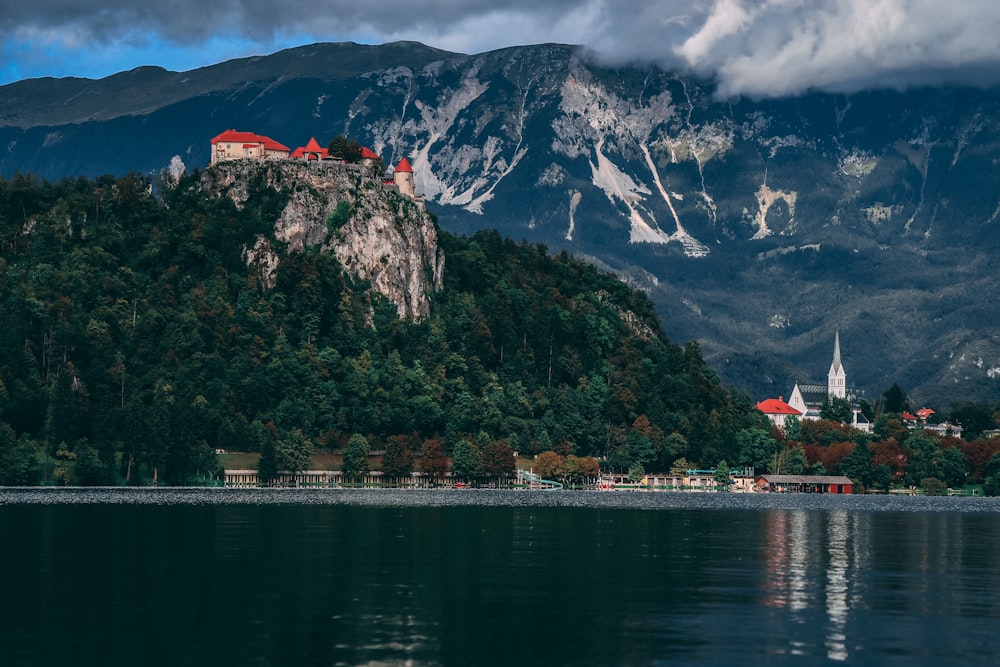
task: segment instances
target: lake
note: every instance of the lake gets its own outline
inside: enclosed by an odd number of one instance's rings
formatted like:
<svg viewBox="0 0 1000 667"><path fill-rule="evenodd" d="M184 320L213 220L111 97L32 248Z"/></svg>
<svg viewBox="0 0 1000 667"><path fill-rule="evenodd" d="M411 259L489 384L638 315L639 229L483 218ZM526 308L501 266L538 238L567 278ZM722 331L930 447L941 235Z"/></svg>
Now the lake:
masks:
<svg viewBox="0 0 1000 667"><path fill-rule="evenodd" d="M760 665L987 665L1000 653L1000 499L740 494L447 490L0 489L0 666L19 665Z"/></svg>

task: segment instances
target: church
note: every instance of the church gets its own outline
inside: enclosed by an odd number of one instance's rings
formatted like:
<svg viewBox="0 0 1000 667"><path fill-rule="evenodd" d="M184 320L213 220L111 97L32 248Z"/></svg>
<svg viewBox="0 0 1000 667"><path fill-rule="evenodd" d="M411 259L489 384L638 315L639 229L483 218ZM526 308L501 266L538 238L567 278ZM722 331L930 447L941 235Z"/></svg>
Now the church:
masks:
<svg viewBox="0 0 1000 667"><path fill-rule="evenodd" d="M849 426L867 433L871 432L871 424L858 407L853 392L849 393L846 380L846 371L841 358L839 331L835 333L833 357L826 384L794 384L789 400L786 404L782 398L763 401L757 405L758 409L765 413L773 423L783 429L788 416L794 416L799 419L819 419L822 405L830 397L848 400L852 406L852 421Z"/></svg>

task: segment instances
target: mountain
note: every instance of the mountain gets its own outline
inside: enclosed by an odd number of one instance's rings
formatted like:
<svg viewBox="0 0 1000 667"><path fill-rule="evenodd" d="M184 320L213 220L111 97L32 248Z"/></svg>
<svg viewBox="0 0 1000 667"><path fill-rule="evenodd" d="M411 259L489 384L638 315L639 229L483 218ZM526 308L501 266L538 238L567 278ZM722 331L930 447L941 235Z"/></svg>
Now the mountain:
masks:
<svg viewBox="0 0 1000 667"><path fill-rule="evenodd" d="M179 74L147 67L95 81L75 79L26 81L0 87L0 176L28 170L49 179L102 173L157 172L178 155L190 169L208 164L210 138L227 128L256 131L294 147L314 136L324 142L341 133L370 146L390 164L408 156L418 185L443 228L460 234L487 228L582 257L649 293L672 340L697 339L725 381L759 398L789 394L793 382L822 380L829 365L834 332L839 330L848 382L874 398L895 381L916 401L946 406L952 400L1000 400L1000 313L995 300L1000 209L1000 91L960 88L867 91L851 95L810 94L782 99L716 99L712 83L649 67L602 68L577 47L553 44L517 47L473 56L441 52L413 42L386 45L318 44Z"/></svg>

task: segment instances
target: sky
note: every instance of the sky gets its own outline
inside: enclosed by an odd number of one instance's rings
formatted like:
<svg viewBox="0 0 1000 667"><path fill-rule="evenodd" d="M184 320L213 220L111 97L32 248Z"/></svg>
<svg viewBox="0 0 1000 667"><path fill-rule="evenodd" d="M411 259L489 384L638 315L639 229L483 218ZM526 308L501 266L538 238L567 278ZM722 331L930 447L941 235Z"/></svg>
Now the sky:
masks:
<svg viewBox="0 0 1000 667"><path fill-rule="evenodd" d="M316 42L343 41L377 44L398 40L415 40L441 49L472 54L515 45L555 42L587 46L606 64L652 63L715 78L720 97L793 95L810 90L849 92L870 88L949 84L994 85L1000 83L1000 3L995 0L421 0L368 2L355 0L231 0L0 0L0 85L27 78L73 76L98 78L146 64L179 71Z"/></svg>

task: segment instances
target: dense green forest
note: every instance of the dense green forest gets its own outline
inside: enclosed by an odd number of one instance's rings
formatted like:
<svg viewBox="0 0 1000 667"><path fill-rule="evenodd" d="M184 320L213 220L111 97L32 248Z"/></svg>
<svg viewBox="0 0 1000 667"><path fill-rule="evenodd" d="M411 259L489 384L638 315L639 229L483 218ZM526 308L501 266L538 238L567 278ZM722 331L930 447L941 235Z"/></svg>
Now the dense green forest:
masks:
<svg viewBox="0 0 1000 667"><path fill-rule="evenodd" d="M443 288L432 295L431 315L416 323L398 319L395 306L344 271L332 254L316 248L283 253L274 285L264 285L247 265L244 252L260 234L282 249L272 230L288 195L263 186L253 191L245 207L203 191L197 172L171 184L133 175L48 183L20 174L0 186L0 483L158 484L208 483L218 475L216 449L262 452L262 466L303 467L310 451L349 451L351 441L385 452L394 464L430 467L468 444L531 455L545 451L600 458L613 469L667 470L677 458L704 465L737 460L737 432L766 427L746 396L728 393L693 341L681 347L667 340L645 295L565 254L550 256L544 247L513 243L490 231L467 238L438 234L446 259Z"/></svg>

